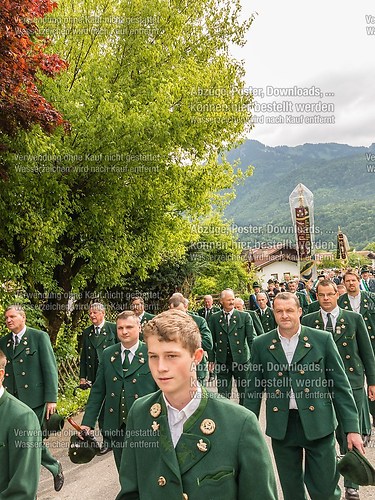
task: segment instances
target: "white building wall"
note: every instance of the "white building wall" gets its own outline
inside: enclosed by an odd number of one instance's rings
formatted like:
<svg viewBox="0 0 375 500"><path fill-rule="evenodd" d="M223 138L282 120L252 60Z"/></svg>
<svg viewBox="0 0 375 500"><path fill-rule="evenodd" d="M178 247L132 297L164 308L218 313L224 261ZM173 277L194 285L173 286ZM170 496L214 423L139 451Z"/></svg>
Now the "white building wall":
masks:
<svg viewBox="0 0 375 500"><path fill-rule="evenodd" d="M267 281L274 276L271 275L277 274L277 279L280 281L284 281L284 273L289 273L292 278L295 276L299 278L299 269L297 264L298 263L286 260L284 261L275 261L264 267L259 271L257 273L263 289L267 289Z"/></svg>

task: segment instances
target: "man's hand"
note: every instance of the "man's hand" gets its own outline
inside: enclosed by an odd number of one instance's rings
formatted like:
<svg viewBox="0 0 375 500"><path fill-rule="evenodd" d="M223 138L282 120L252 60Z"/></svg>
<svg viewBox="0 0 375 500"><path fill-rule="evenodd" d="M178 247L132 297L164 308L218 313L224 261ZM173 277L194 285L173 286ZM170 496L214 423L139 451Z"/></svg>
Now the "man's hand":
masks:
<svg viewBox="0 0 375 500"><path fill-rule="evenodd" d="M81 425L81 431L78 435L78 437L82 440L84 440L84 438L82 434L83 433L90 434L91 432L91 428L89 426Z"/></svg>
<svg viewBox="0 0 375 500"><path fill-rule="evenodd" d="M46 406L46 414L45 416L48 421L50 417L53 413L57 412L56 411L56 402L52 402L54 403L47 403Z"/></svg>
<svg viewBox="0 0 375 500"><path fill-rule="evenodd" d="M81 378L80 381L80 385L84 385L87 384L87 380L85 378Z"/></svg>
<svg viewBox="0 0 375 500"><path fill-rule="evenodd" d="M347 436L347 442L349 451L353 449L353 447L355 448L359 451L364 455L365 454L365 450L363 445L363 441L361 435L357 433L348 433Z"/></svg>
<svg viewBox="0 0 375 500"><path fill-rule="evenodd" d="M371 401L375 401L375 385L370 385L372 386L368 386L368 394L369 398Z"/></svg>

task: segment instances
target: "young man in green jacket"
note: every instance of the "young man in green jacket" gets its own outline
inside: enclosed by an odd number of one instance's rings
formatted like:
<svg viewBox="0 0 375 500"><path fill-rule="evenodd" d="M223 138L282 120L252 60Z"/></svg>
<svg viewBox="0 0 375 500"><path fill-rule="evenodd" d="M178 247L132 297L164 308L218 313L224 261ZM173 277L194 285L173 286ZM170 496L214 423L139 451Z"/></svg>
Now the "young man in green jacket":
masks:
<svg viewBox="0 0 375 500"><path fill-rule="evenodd" d="M116 500L214 499L219 500L273 500L277 498L274 475L271 461L265 441L254 415L244 408L206 390L197 383L196 367L204 356L199 331L195 322L182 311L172 309L157 316L145 325L144 336L148 347L151 372L161 391L137 400L130 411L127 430L126 451L123 455L120 471L121 491Z"/></svg>
<svg viewBox="0 0 375 500"><path fill-rule="evenodd" d="M141 327L139 319L133 311L124 311L117 316L117 334L120 342L104 350L95 381L91 391L82 422L82 428L90 432L95 426L103 405L104 405L103 436L110 444L113 451L117 468L119 468L126 434L128 413L133 403L140 397L158 390L151 375L148 360L147 347L139 338Z"/></svg>

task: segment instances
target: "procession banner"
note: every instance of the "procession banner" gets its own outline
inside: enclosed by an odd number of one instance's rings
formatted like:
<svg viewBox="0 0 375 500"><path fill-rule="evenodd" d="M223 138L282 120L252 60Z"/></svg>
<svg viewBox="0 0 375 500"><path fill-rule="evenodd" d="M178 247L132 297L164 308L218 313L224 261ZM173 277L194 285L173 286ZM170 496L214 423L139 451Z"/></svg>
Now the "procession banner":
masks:
<svg viewBox="0 0 375 500"><path fill-rule="evenodd" d="M314 211L313 194L307 187L300 183L296 187L289 196L289 201L292 219L295 231L297 252L300 277L303 281L307 281L316 275L315 265L314 238Z"/></svg>

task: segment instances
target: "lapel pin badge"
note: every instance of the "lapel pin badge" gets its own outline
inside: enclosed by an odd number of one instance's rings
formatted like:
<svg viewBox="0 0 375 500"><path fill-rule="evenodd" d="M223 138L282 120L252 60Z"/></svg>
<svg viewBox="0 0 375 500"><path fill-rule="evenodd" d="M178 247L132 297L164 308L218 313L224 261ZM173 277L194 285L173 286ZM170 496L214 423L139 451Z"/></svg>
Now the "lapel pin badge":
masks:
<svg viewBox="0 0 375 500"><path fill-rule="evenodd" d="M204 439L200 439L198 443L197 444L198 449L202 452L206 452L207 450L207 444L202 440Z"/></svg>
<svg viewBox="0 0 375 500"><path fill-rule="evenodd" d="M216 426L215 422L213 420L209 419L204 419L201 424L200 426L200 430L201 430L203 434L208 435L214 433Z"/></svg>
<svg viewBox="0 0 375 500"><path fill-rule="evenodd" d="M158 403L156 403L151 406L150 411L151 416L155 418L159 416L160 416L161 412L161 405Z"/></svg>

